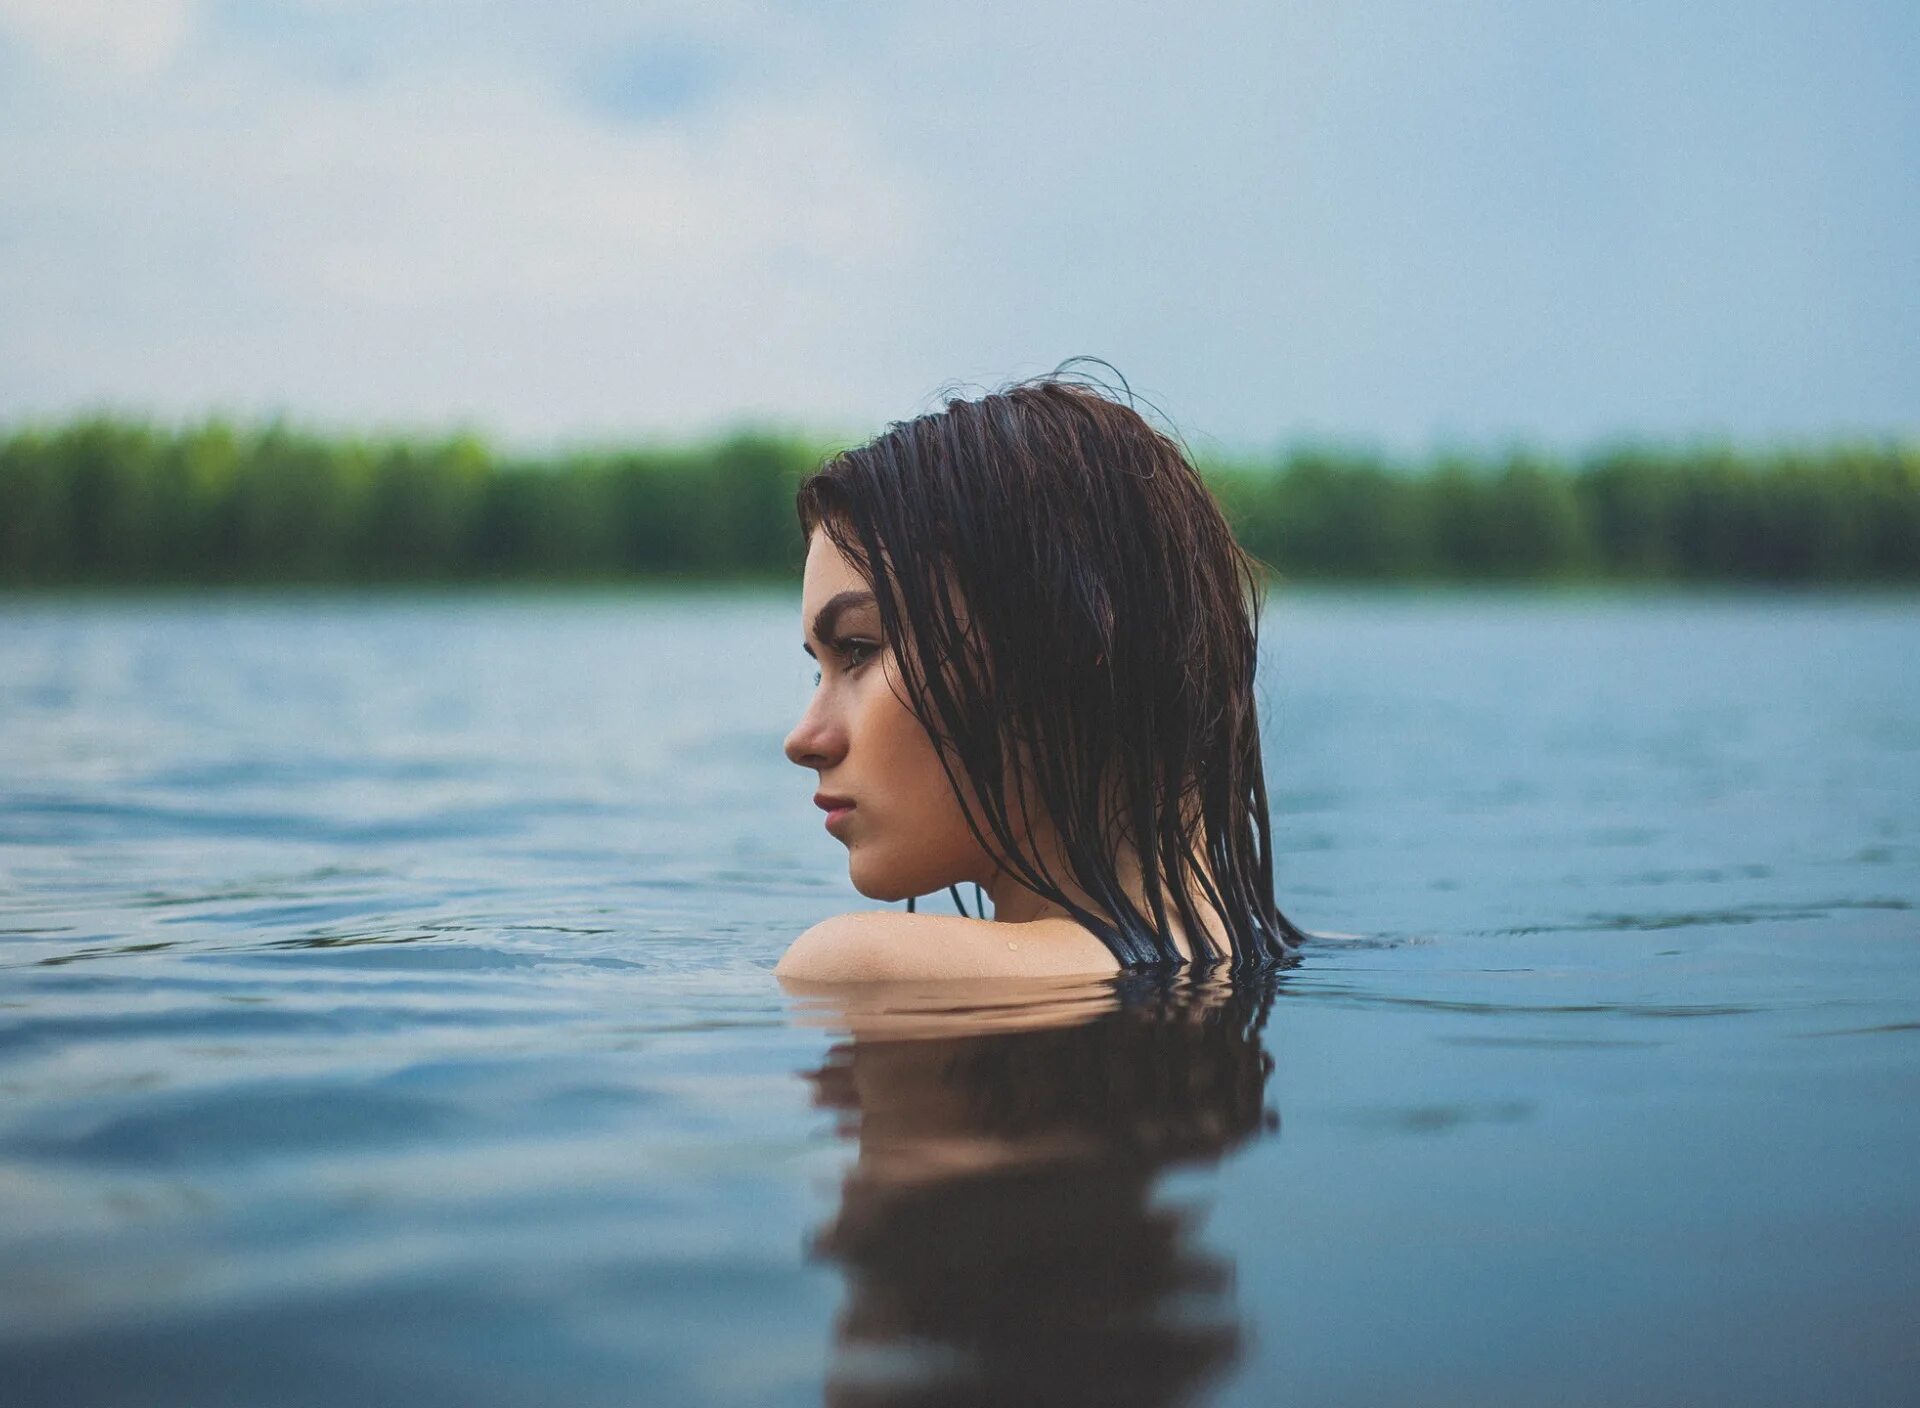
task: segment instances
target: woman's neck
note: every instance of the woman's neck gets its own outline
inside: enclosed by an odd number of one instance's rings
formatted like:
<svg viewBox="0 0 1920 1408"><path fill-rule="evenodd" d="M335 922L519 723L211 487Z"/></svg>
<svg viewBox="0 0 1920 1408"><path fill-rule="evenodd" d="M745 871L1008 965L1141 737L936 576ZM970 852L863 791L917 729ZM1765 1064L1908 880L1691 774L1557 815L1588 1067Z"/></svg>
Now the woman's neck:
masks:
<svg viewBox="0 0 1920 1408"><path fill-rule="evenodd" d="M991 902L995 921L1021 924L1046 919L1074 919L1068 907L1037 894L1017 876L1002 868L981 885ZM1142 873L1136 857L1129 851L1117 858L1116 869L1123 891L1139 912L1150 914ZM1049 857L1047 864L1055 883L1080 907L1099 914L1103 907L1070 879L1057 857ZM1206 932L1224 945L1226 927L1197 884L1188 894ZM1169 923L1182 951L1191 957L1171 894L1165 894Z"/></svg>

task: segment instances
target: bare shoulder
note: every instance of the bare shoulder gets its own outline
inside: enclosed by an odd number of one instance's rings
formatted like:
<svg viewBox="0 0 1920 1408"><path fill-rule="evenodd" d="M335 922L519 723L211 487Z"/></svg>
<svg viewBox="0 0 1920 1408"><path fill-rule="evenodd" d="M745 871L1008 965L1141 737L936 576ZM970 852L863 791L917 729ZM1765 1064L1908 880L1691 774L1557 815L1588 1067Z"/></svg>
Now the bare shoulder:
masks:
<svg viewBox="0 0 1920 1408"><path fill-rule="evenodd" d="M1115 974L1120 966L1108 950L1089 930L1067 919L1044 919L1021 923L885 911L857 911L829 918L802 933L787 950L774 971L783 980L830 983L924 979Z"/></svg>

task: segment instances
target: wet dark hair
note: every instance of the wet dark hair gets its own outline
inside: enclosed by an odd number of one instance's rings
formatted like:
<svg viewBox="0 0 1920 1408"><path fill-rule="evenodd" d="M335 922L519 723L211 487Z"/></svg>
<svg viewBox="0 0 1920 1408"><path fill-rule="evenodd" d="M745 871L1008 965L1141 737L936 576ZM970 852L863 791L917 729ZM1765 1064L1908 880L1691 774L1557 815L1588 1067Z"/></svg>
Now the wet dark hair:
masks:
<svg viewBox="0 0 1920 1408"><path fill-rule="evenodd" d="M1184 450L1106 387L1067 370L1058 370L890 427L867 444L835 454L799 486L796 507L804 536L820 527L872 587L910 708L932 737L976 841L1034 892L1068 910L1129 969L1182 963L1168 926L1169 895L1198 967L1285 962L1303 936L1274 906L1271 835L1254 693L1262 569L1241 547ZM1021 775L1056 832L1069 877L1098 907L1091 911L1067 895L1050 867L1015 840L1030 827L1019 788L1008 798L1008 776ZM1197 887L1228 926L1229 954L1215 952L1191 900ZM1117 868L1123 846L1138 856L1148 914L1128 899Z"/></svg>

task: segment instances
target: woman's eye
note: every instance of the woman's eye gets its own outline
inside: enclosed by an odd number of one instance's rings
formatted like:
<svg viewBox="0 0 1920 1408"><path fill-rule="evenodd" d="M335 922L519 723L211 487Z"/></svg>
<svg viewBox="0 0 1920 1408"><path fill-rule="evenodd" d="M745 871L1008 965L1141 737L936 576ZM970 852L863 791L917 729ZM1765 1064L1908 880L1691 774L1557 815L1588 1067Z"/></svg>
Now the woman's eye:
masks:
<svg viewBox="0 0 1920 1408"><path fill-rule="evenodd" d="M864 641L840 641L833 644L833 653L844 662L844 668L850 671L865 663L880 648L876 643ZM820 685L823 677L821 672L816 670L813 675L813 682L816 687Z"/></svg>

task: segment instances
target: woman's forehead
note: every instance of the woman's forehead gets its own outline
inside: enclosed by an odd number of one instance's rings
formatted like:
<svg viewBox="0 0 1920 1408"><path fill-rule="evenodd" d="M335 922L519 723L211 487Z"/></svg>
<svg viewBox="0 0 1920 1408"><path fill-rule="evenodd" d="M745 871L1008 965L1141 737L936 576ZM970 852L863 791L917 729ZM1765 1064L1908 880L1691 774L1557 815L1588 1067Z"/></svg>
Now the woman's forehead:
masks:
<svg viewBox="0 0 1920 1408"><path fill-rule="evenodd" d="M851 561L822 529L816 529L810 539L803 575L803 605L816 609L829 598L843 591L868 586Z"/></svg>
<svg viewBox="0 0 1920 1408"><path fill-rule="evenodd" d="M824 528L815 527L810 537L803 577L802 606L803 624L812 628L830 606L835 620L850 614L855 607L878 610L873 597L873 584L863 575L853 559L843 552ZM955 624L964 630L968 617L964 597L953 580L951 565L942 563L938 569L945 582L945 600L941 608L950 613ZM897 612L905 613L898 583L890 583ZM850 600L856 594L862 599L857 602Z"/></svg>
<svg viewBox="0 0 1920 1408"><path fill-rule="evenodd" d="M873 592L866 580L829 537L817 528L806 546L806 567L801 578L801 617L809 625L827 602L850 592Z"/></svg>

